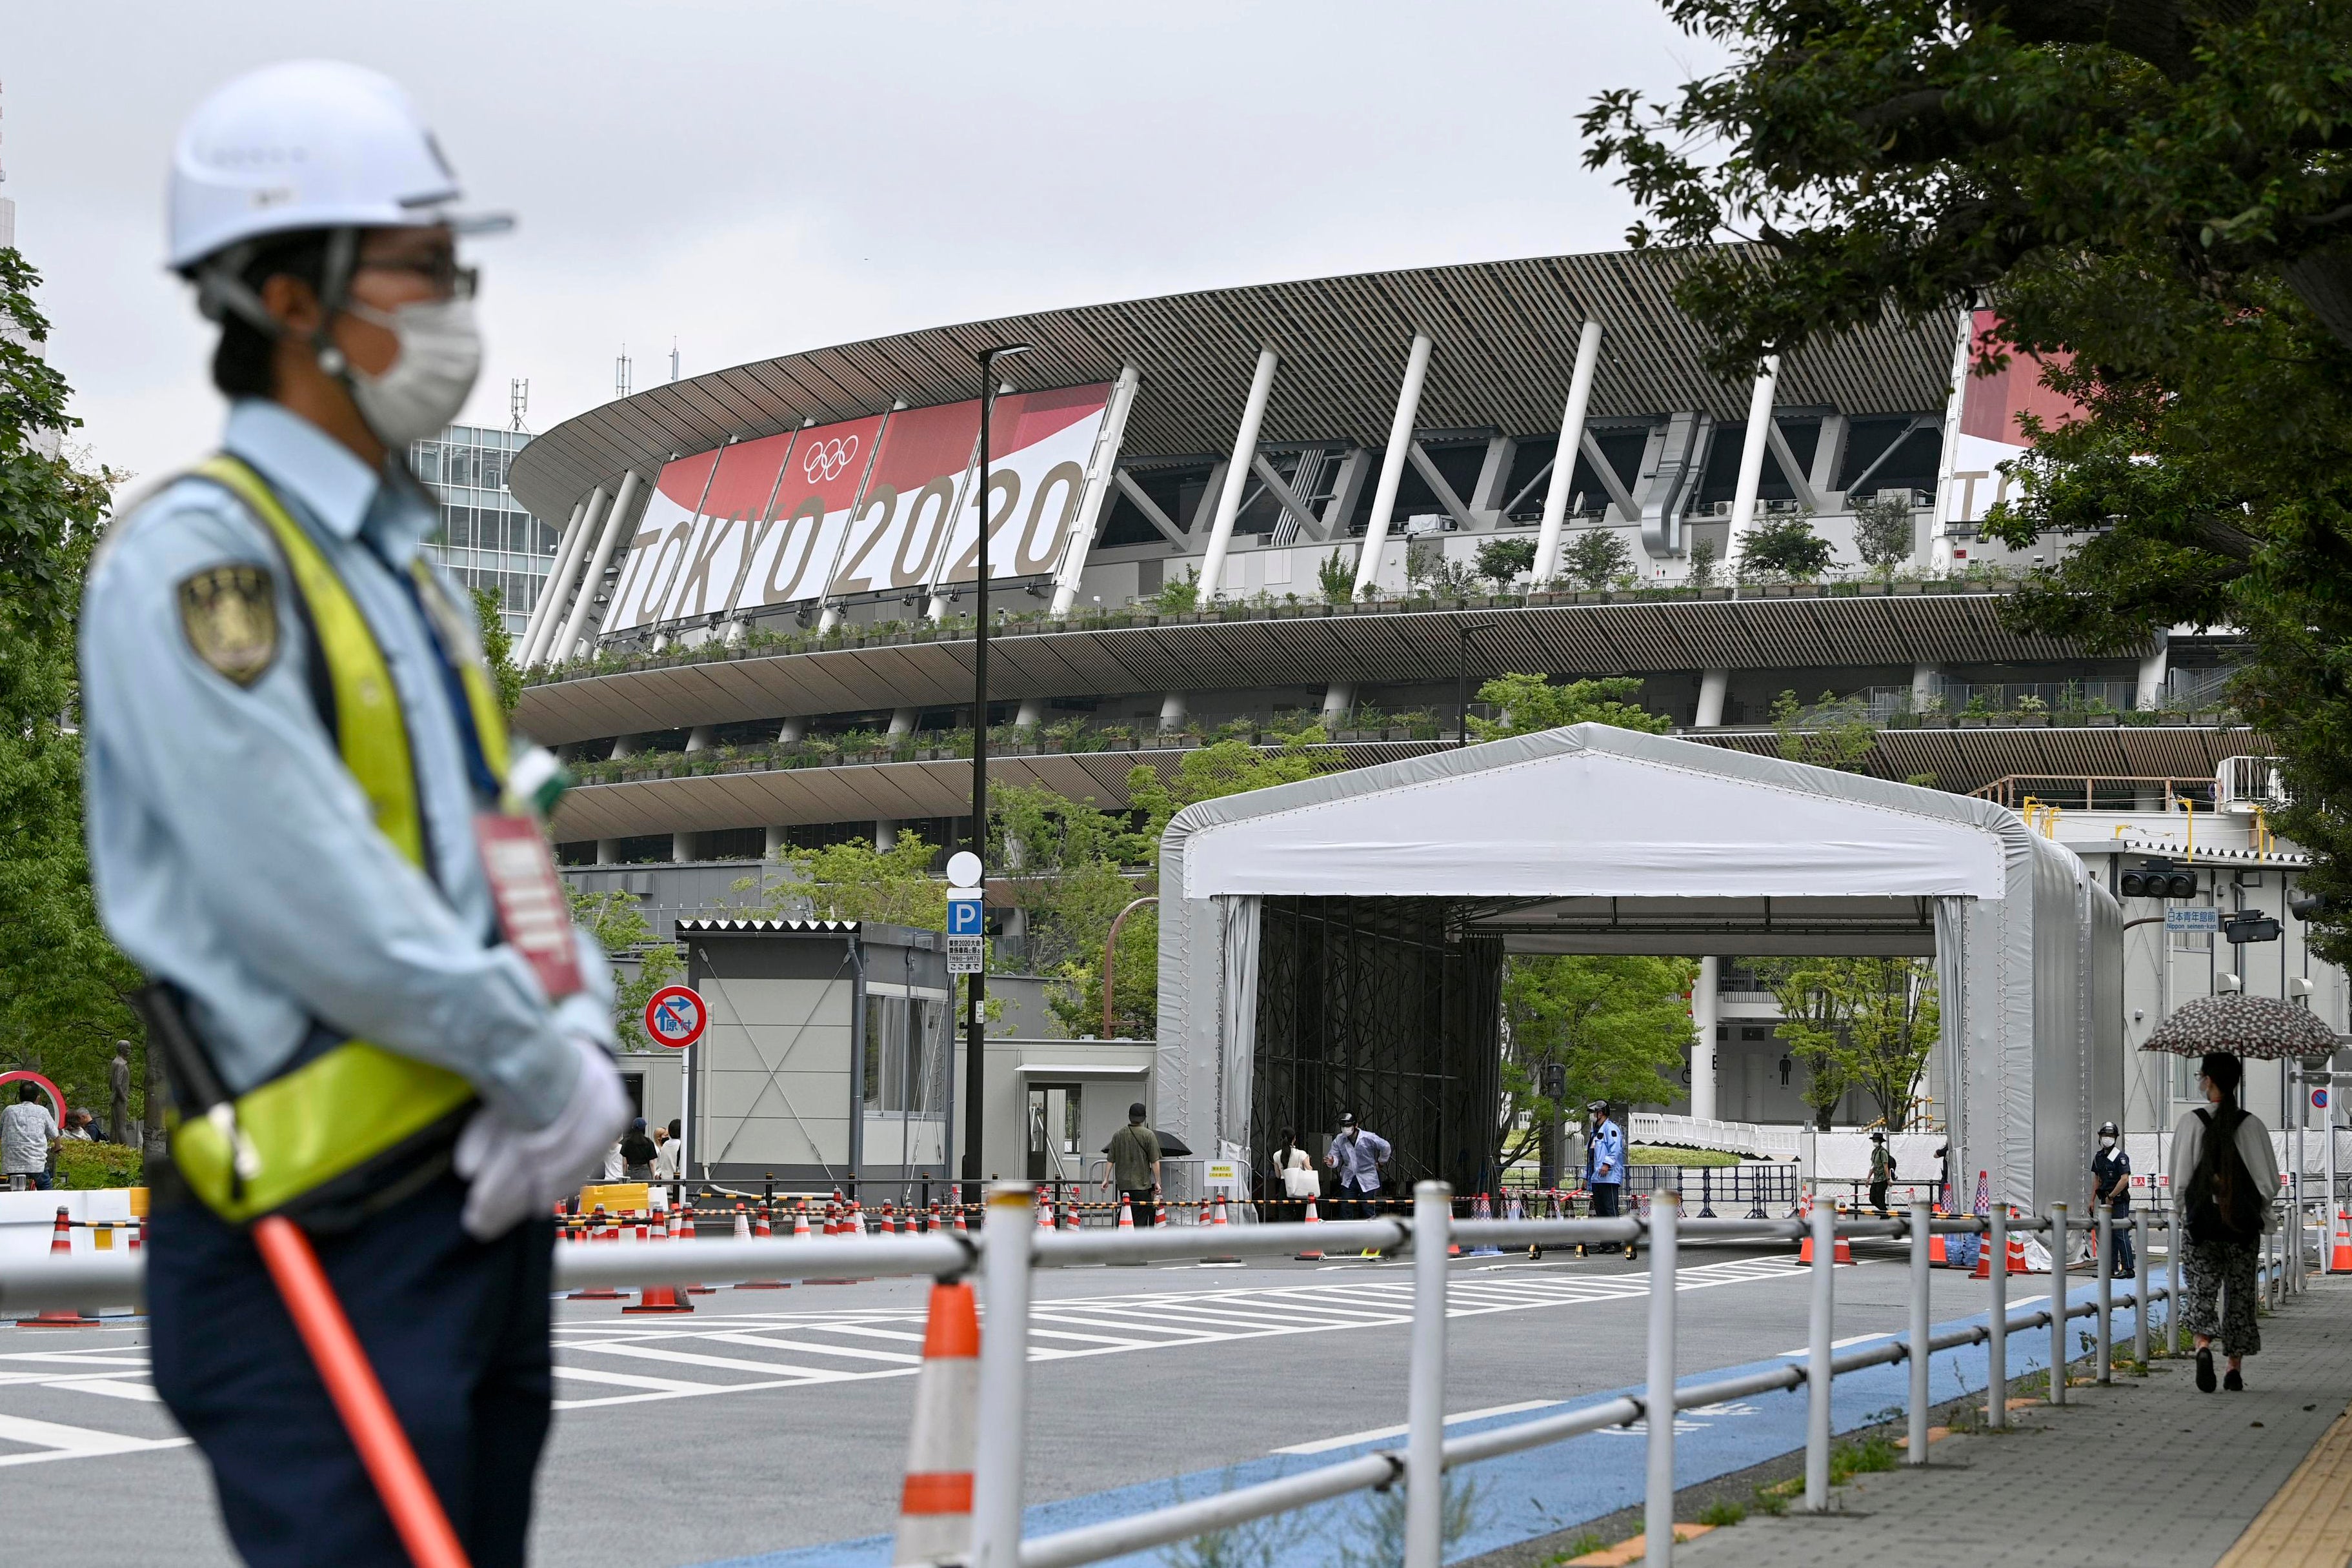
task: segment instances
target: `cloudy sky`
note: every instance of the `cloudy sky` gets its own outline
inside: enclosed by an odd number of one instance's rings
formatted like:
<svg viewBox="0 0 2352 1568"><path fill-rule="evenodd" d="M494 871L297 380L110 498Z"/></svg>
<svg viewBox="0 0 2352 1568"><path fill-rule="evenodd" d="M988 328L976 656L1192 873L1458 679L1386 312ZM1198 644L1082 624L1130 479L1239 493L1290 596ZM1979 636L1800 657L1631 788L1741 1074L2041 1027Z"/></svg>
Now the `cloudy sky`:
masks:
<svg viewBox="0 0 2352 1568"><path fill-rule="evenodd" d="M530 378L530 426L540 430L610 397L625 342L640 388L667 376L673 339L687 374L808 347L991 314L1229 284L1617 246L1632 212L1620 191L1581 167L1576 118L1597 90L1669 87L1706 63L1706 51L1664 25L1654 0L1407 5L1388 0L983 4L443 3L363 6L241 0L231 24L219 5L104 0L14 10L0 51L0 146L22 250L46 275L51 358L78 389L83 442L100 461L151 475L199 457L216 435L218 405L203 374L210 335L161 266L163 182L174 128L204 94L242 70L277 59L323 55L375 66L410 87L478 205L517 214L516 232L478 245L490 357L467 416L504 425L509 377Z"/></svg>

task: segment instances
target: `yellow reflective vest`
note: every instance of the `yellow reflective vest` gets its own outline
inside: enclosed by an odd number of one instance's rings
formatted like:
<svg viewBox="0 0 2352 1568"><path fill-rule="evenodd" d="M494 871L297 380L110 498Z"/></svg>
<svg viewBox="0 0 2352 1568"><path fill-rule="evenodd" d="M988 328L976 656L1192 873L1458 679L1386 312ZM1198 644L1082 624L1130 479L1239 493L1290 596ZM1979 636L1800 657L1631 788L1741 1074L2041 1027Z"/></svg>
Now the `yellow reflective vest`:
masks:
<svg viewBox="0 0 2352 1568"><path fill-rule="evenodd" d="M317 1054L234 1099L235 1122L251 1156L242 1173L225 1118L173 1117L170 1134L173 1163L193 1192L223 1218L240 1223L275 1212L323 1205L363 1204L371 1194L399 1188L425 1152L438 1146L476 1098L470 1083L455 1072L352 1038ZM405 718L380 643L331 563L257 473L237 458L222 454L192 470L235 494L266 528L278 546L323 666L338 750L369 803L377 826L408 861L425 870L425 837ZM509 765L509 737L490 672L470 647L436 625L446 652L458 669L480 752L493 777L503 783ZM458 613L422 560L412 563L420 597L442 621Z"/></svg>

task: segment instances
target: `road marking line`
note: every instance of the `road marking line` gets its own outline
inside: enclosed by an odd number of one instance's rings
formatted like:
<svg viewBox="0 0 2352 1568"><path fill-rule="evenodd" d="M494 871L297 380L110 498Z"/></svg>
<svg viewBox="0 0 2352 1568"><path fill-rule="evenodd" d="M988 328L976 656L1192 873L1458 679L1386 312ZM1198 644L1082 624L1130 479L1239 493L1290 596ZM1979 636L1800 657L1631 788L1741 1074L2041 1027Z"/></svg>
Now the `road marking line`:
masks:
<svg viewBox="0 0 2352 1568"><path fill-rule="evenodd" d="M143 1403L161 1404L160 1394L151 1384L137 1383L109 1377L59 1380L51 1385L95 1394Z"/></svg>
<svg viewBox="0 0 2352 1568"><path fill-rule="evenodd" d="M607 1385L670 1392L702 1391L715 1387L738 1385L719 1385L688 1380L660 1378L615 1373L558 1363L551 1369L555 1376Z"/></svg>
<svg viewBox="0 0 2352 1568"><path fill-rule="evenodd" d="M919 1365L922 1357L901 1352L877 1351L857 1347L831 1345L799 1340L771 1339L753 1331L726 1331L706 1333L698 1337L714 1342L743 1345L747 1347L804 1352L859 1360L877 1361L898 1364Z"/></svg>
<svg viewBox="0 0 2352 1568"><path fill-rule="evenodd" d="M708 1355L634 1345L569 1346L573 1350L592 1350L599 1352L712 1369L760 1373L773 1377L782 1373L806 1382L837 1381L860 1375L831 1369L800 1366L795 1364Z"/></svg>
<svg viewBox="0 0 2352 1568"><path fill-rule="evenodd" d="M1280 1455L1311 1456L1360 1444L1406 1435L1410 1429L1403 1424L1276 1448L1270 1452ZM1556 1400L1532 1400L1448 1415L1444 1419L1446 1426L1553 1407L1565 1403Z"/></svg>
<svg viewBox="0 0 2352 1568"><path fill-rule="evenodd" d="M184 1437L160 1439L141 1438L19 1416L0 1415L0 1439L35 1446L50 1451L28 1455L0 1456L0 1466L55 1458L93 1457L181 1446L190 1441Z"/></svg>

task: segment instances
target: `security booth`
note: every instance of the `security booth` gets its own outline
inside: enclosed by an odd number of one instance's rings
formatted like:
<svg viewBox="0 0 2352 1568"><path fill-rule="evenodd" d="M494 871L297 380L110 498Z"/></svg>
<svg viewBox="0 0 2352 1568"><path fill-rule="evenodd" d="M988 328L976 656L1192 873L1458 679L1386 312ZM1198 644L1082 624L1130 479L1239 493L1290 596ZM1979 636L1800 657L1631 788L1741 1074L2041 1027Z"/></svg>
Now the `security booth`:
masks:
<svg viewBox="0 0 2352 1568"><path fill-rule="evenodd" d="M1077 1186L1091 1199L1102 1195L1104 1148L1137 1101L1147 1105L1147 1124L1160 1126L1153 1080L1158 1051L1154 1040L1007 1037L991 1037L987 1043L987 1100L983 1108L982 1171L992 1176L1024 1180L1063 1191Z"/></svg>
<svg viewBox="0 0 2352 1568"><path fill-rule="evenodd" d="M950 1026L951 995L943 934L876 921L695 920L677 921L677 935L688 956L687 982L702 996L709 1026L687 1050L687 1170L697 1180L756 1190L771 1177L782 1191L856 1193L869 1206L917 1199L948 1176L947 1133L956 1084Z"/></svg>

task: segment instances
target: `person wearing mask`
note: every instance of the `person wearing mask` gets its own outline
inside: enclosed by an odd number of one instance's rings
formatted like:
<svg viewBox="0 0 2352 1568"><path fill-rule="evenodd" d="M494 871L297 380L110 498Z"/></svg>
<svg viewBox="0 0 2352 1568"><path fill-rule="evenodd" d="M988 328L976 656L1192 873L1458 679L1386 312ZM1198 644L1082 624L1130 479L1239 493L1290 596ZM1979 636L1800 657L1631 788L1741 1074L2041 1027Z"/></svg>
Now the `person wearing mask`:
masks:
<svg viewBox="0 0 2352 1568"><path fill-rule="evenodd" d="M1586 1184L1591 1195L1591 1214L1593 1218L1621 1217L1627 1152L1622 1130L1610 1115L1607 1101L1596 1100L1586 1106L1591 1131L1588 1137L1585 1168ZM1627 1259L1637 1258L1637 1247L1629 1240L1622 1249ZM1580 1245L1579 1256L1589 1256L1589 1247Z"/></svg>
<svg viewBox="0 0 2352 1568"><path fill-rule="evenodd" d="M30 1081L19 1081L16 1102L0 1110L0 1174L5 1174L7 1191L42 1191L48 1160L60 1133L52 1112L44 1102L40 1087Z"/></svg>
<svg viewBox="0 0 2352 1568"><path fill-rule="evenodd" d="M2102 1124L2098 1131L2098 1149L2091 1160L2093 1204L2106 1204L2115 1225L2111 1232L2114 1248L2113 1275L2118 1278L2133 1276L2137 1271L2133 1236L2127 1225L2130 1214L2129 1179L2133 1172L2128 1155L2120 1146L2118 1126L2112 1120Z"/></svg>
<svg viewBox="0 0 2352 1568"><path fill-rule="evenodd" d="M2212 1347L2218 1339L2228 1363L2222 1388L2242 1391L2242 1358L2261 1352L2256 1276L2259 1250L2281 1180L2266 1127L2237 1103L2243 1063L2232 1053L2211 1053L2201 1059L2198 1083L2208 1104L2185 1115L2176 1127L2172 1146L2176 1202L2187 1239L2184 1250L2184 1321L2195 1340L2197 1388L2210 1394L2216 1388Z"/></svg>
<svg viewBox="0 0 2352 1568"><path fill-rule="evenodd" d="M1325 1157L1323 1164L1338 1173L1337 1218L1373 1218L1381 1184L1380 1166L1389 1162L1393 1152L1391 1144L1381 1136L1360 1129L1352 1111L1340 1116L1338 1131Z"/></svg>
<svg viewBox="0 0 2352 1568"><path fill-rule="evenodd" d="M1871 1135L1870 1175L1868 1195L1873 1210L1882 1218L1893 1217L1888 1205L1889 1189L1897 1169L1884 1131L1874 1131Z"/></svg>
<svg viewBox="0 0 2352 1568"><path fill-rule="evenodd" d="M624 1167L622 1180L628 1182L650 1182L655 1179L656 1150L654 1142L646 1133L646 1121L641 1117L634 1120L630 1129L622 1138L619 1144Z"/></svg>
<svg viewBox="0 0 2352 1568"><path fill-rule="evenodd" d="M1308 1201L1320 1195L1320 1178L1307 1152L1297 1144L1295 1130L1285 1128L1281 1134L1281 1142L1276 1155L1276 1175L1284 1196L1296 1206L1295 1218L1303 1219Z"/></svg>
<svg viewBox="0 0 2352 1568"><path fill-rule="evenodd" d="M472 1565L508 1568L525 1560L535 1469L550 1427L551 1207L586 1174L628 1117L615 1063L611 965L590 936L536 916L557 883L541 824L563 780L552 758L511 738L467 598L420 550L441 519L406 456L460 414L481 359L451 167L406 93L377 71L315 59L256 69L204 99L186 121L170 160L168 261L218 332L211 377L229 404L220 450L114 518L89 573L79 626L86 837L98 909L111 939L150 980L138 1001L182 1096L166 1160L151 1162L145 1278L155 1392L205 1458L226 1531L244 1561L278 1567L397 1568L410 1561L249 1232L263 1218L299 1225Z"/></svg>
<svg viewBox="0 0 2352 1568"><path fill-rule="evenodd" d="M1156 1195L1160 1192L1161 1152L1156 1134L1146 1125L1147 1109L1143 1102L1134 1102L1129 1107L1128 1123L1113 1134L1105 1150L1110 1180L1119 1202L1126 1204L1136 1227L1150 1227L1156 1223Z"/></svg>

